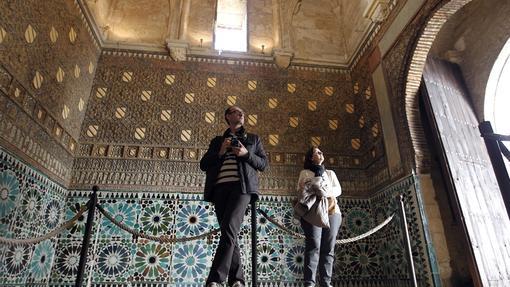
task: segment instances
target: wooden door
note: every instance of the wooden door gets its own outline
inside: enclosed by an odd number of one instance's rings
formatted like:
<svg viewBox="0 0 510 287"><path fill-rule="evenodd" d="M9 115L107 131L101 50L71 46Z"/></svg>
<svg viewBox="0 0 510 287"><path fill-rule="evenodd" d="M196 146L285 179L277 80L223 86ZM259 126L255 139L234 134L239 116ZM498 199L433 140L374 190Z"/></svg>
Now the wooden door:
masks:
<svg viewBox="0 0 510 287"><path fill-rule="evenodd" d="M483 286L510 286L510 223L485 145L478 129L478 122L473 111L460 71L457 67L450 63L429 57L424 70L423 77L437 129L440 136L439 140L446 158L446 164L456 197L467 235L471 250L465 250L472 252L480 281Z"/></svg>

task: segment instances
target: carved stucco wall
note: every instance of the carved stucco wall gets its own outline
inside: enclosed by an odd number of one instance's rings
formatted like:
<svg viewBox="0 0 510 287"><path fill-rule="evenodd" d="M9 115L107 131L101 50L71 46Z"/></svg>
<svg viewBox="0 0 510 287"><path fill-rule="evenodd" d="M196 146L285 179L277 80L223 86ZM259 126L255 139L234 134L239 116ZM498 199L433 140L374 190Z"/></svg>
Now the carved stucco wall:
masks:
<svg viewBox="0 0 510 287"><path fill-rule="evenodd" d="M0 6L0 79L1 101L0 116L2 120L0 125L2 142L14 151L33 163L63 184L69 183L74 153L77 148L77 141L96 67L99 50L77 3L73 1L53 1L42 5L37 1L1 1Z"/></svg>
<svg viewBox="0 0 510 287"><path fill-rule="evenodd" d="M164 189L172 185L186 187L191 191L201 191L204 175L198 168L198 162L205 151L211 138L223 132L226 127L222 114L227 106L237 104L246 110L246 125L249 131L259 134L269 155L271 166L262 176L262 190L283 193L292 192L307 146L320 145L326 153L327 165L337 171L347 191L362 195L384 180L384 176L367 177L367 171L374 172L384 169L384 152L376 101L369 78L358 76L354 78L342 71L330 72L308 69L279 70L272 64L219 61L215 63L197 62L174 63L166 59L121 56L113 52L104 52L100 60L80 138L81 146L75 168L72 187L86 186L96 182L110 187L119 184L147 185L152 189Z"/></svg>

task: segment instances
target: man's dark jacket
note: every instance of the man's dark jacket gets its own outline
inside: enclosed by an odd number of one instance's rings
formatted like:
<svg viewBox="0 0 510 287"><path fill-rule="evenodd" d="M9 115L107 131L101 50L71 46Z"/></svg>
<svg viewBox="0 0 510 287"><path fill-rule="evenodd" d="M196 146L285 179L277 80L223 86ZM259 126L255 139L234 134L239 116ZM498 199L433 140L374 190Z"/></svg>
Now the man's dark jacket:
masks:
<svg viewBox="0 0 510 287"><path fill-rule="evenodd" d="M259 137L255 134L247 133L245 138L242 143L248 151L248 155L245 157L241 157L237 158L237 162L242 192L243 193L255 195L251 200L256 200L258 197L258 190L259 184L257 171L262 171L268 166L267 158ZM220 158L218 154L225 137L223 136L217 136L211 141L207 152L205 153L200 162L200 169L206 172L206 181L204 191L204 200L210 202L213 200L213 191L216 180L224 159L224 155Z"/></svg>

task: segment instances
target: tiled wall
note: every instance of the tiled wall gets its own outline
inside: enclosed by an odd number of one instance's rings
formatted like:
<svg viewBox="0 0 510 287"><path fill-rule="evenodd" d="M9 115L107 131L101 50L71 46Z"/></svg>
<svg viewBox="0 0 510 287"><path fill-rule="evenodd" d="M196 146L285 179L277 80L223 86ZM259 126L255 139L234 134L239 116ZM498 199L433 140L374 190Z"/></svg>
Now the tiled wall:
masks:
<svg viewBox="0 0 510 287"><path fill-rule="evenodd" d="M85 278L98 286L149 286L202 286L206 278L219 235L195 241L171 244L161 244L134 237L113 225L96 210L96 218L89 250L89 262ZM45 234L76 214L80 205L86 203L88 191L72 191L68 192L25 164L1 150L0 173L0 185L2 192L0 223L2 237L29 238ZM132 192L100 191L99 203L116 218L137 231L156 236L167 235L182 237L202 234L217 227L213 207L202 200L201 194L185 194L177 192ZM73 228L65 231L57 237L29 247L11 247L0 245L1 251L0 282L2 286L24 286L38 283L72 287L75 281L86 217L86 212ZM339 286L402 286L408 277L400 227L395 218L390 224L375 234L365 239L343 245L337 245L335 257L334 282ZM341 198L340 203L344 218L339 238L349 238L366 232L392 214L395 208L394 196L403 192L410 203L407 216L411 227L414 259L421 286L429 286L430 274L413 178L409 178L391 186L368 199ZM258 280L263 283L285 282L290 286L300 286L302 277L304 241L282 231L258 215ZM258 206L275 219L295 231L302 233L299 223L292 217L291 196L265 196L261 198ZM247 279L251 279L251 218L248 211L240 235L240 241Z"/></svg>
<svg viewBox="0 0 510 287"><path fill-rule="evenodd" d="M65 203L67 194L66 190L42 174L16 159L0 148L0 189L1 193L0 204L0 236L8 238L32 238L41 236L58 227L65 216ZM13 284L20 286L31 284L48 282L58 244L58 238L52 238L34 245L24 246L14 246L0 245L0 285Z"/></svg>

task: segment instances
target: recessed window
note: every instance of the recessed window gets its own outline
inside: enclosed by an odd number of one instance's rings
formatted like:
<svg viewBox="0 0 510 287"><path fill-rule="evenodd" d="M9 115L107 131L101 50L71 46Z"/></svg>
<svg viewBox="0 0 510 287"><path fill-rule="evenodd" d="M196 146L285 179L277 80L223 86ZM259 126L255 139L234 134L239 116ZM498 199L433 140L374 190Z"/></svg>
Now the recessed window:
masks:
<svg viewBox="0 0 510 287"><path fill-rule="evenodd" d="M510 135L510 114L508 110L510 106L510 39L509 39L500 53L492 69L487 86L485 102L485 119L491 122L494 132L499 134ZM504 143L510 150L510 142L504 142Z"/></svg>
<svg viewBox="0 0 510 287"><path fill-rule="evenodd" d="M214 46L216 50L223 51L230 51L247 52L247 0L217 0L217 6L215 28L214 32L215 39Z"/></svg>

